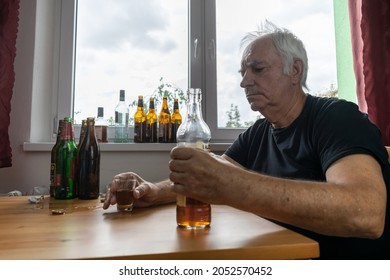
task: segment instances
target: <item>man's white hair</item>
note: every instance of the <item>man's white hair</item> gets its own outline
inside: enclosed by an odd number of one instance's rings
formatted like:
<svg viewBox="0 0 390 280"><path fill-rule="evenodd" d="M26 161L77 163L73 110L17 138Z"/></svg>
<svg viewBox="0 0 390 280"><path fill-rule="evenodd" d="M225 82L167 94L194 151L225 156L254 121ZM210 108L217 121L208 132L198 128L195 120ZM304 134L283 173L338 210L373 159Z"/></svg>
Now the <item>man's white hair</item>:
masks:
<svg viewBox="0 0 390 280"><path fill-rule="evenodd" d="M284 28L280 28L271 22L267 20L260 25L256 31L250 32L241 40L241 47L246 46L244 53L246 52L248 47L255 41L265 36L269 36L272 40L275 47L282 59L283 65L283 71L286 75L291 73L294 59L298 59L302 61L303 65L303 72L300 81L301 87L308 89L306 82L307 78L308 68L308 60L305 48L303 42L296 36L291 32Z"/></svg>

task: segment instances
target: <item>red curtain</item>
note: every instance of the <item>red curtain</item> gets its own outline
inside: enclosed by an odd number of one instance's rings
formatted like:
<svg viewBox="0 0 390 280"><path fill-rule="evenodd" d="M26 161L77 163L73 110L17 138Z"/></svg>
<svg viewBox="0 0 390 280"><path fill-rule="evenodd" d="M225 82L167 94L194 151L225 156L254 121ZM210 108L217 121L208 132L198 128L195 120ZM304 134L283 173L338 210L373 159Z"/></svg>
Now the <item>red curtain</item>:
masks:
<svg viewBox="0 0 390 280"><path fill-rule="evenodd" d="M16 41L18 26L19 0L0 0L0 167L8 167L12 165L12 152L8 132L10 122L11 100L15 78L14 67L14 61L16 54Z"/></svg>
<svg viewBox="0 0 390 280"><path fill-rule="evenodd" d="M360 110L367 112L370 119L381 129L382 135L382 139L385 145L390 145L390 0L349 0L349 11L352 43L358 102Z"/></svg>

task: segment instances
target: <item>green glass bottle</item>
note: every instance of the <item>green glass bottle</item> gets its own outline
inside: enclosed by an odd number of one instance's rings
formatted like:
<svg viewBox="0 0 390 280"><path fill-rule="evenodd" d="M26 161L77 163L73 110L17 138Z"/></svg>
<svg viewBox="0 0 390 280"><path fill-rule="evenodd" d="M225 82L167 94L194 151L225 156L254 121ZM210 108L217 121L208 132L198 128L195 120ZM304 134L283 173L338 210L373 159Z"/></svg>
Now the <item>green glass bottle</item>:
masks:
<svg viewBox="0 0 390 280"><path fill-rule="evenodd" d="M57 137L55 145L52 147L51 154L51 158L50 177L50 196L53 197L54 197L55 188L56 186L55 182L56 172L57 150L61 142L61 135L63 128L64 124L64 120L59 120L58 127Z"/></svg>
<svg viewBox="0 0 390 280"><path fill-rule="evenodd" d="M75 142L73 126L73 122L72 118L64 118L64 124L63 129L61 135L61 141L58 147L56 152L57 156L56 163L56 169L55 188L54 195L55 199L71 199L77 197L77 191L75 186L76 172L77 146Z"/></svg>

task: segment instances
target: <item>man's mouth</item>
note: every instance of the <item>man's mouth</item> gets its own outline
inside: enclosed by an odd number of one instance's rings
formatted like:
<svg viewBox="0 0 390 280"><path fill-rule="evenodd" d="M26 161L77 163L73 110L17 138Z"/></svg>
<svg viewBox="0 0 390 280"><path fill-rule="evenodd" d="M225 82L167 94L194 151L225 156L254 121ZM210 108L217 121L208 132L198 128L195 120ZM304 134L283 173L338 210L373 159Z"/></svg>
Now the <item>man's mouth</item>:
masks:
<svg viewBox="0 0 390 280"><path fill-rule="evenodd" d="M248 98L252 96L260 95L258 94L260 93L255 93L251 92L253 93L247 93L246 96Z"/></svg>

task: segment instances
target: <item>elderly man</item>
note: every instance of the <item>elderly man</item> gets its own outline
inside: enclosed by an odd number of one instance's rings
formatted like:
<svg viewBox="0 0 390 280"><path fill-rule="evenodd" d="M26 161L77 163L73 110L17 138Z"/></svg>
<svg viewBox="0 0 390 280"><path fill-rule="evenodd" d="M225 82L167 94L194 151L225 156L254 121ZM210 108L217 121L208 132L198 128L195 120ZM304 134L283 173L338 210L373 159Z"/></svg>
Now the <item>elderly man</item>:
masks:
<svg viewBox="0 0 390 280"><path fill-rule="evenodd" d="M320 245L320 257L326 259L375 259L390 257L388 210L386 197L390 174L386 150L381 142L379 129L352 103L342 100L315 97L305 93L308 66L306 52L301 41L289 31L267 23L264 29L248 35L244 40L249 43L243 53L241 64L242 86L252 110L260 112L265 118L259 120L239 136L227 151L220 157L201 150L185 147L176 147L171 152L169 180L157 183L147 182L134 173L125 173L117 176L136 176L140 184L135 192L136 205L142 206L173 201L177 193L213 204L226 204L272 220L318 241ZM114 195L103 207L116 203Z"/></svg>

